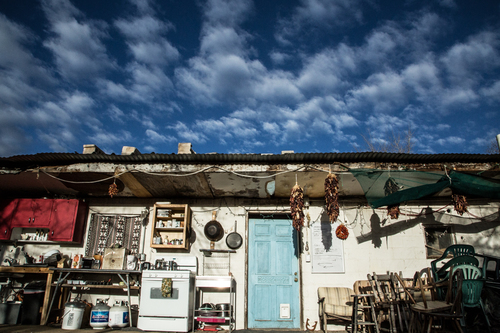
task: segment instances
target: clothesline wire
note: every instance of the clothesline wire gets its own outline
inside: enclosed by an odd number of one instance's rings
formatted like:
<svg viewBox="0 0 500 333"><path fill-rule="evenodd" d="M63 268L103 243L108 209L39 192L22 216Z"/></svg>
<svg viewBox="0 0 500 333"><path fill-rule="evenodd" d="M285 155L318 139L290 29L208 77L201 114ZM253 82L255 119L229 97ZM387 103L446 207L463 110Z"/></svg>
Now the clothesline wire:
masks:
<svg viewBox="0 0 500 333"><path fill-rule="evenodd" d="M304 165L300 167L290 170L286 170L268 175L264 176L250 175L244 174L223 168L223 167L212 165L213 166L208 166L200 170L194 172L181 174L175 173L158 173L150 172L142 170L135 169L131 169L116 173L112 176L106 177L101 179L90 181L74 181L68 180L55 176L48 172L42 169L38 169L38 170L51 177L62 182L70 183L75 184L90 184L108 181L108 180L115 179L124 174L133 172L142 173L155 176L185 177L192 176L206 171L212 169L216 169L239 176L239 177L257 179L263 179L272 178L282 174L291 173L299 171L303 169L311 169L326 173L329 171L320 168L309 165Z"/></svg>

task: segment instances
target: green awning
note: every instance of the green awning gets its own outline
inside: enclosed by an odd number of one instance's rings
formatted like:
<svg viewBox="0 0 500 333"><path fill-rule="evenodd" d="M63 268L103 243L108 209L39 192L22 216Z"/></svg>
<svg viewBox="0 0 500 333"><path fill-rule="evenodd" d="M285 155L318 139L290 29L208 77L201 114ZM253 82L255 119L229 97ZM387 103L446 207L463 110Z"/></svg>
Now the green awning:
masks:
<svg viewBox="0 0 500 333"><path fill-rule="evenodd" d="M374 208L391 205L399 204L407 201L416 200L433 195L449 187L455 194L468 195L485 198L500 199L500 182L480 176L451 171L448 175L415 171L392 171L382 170L352 169L351 171L363 188L368 203ZM397 185L397 191L387 192L387 184L389 179Z"/></svg>

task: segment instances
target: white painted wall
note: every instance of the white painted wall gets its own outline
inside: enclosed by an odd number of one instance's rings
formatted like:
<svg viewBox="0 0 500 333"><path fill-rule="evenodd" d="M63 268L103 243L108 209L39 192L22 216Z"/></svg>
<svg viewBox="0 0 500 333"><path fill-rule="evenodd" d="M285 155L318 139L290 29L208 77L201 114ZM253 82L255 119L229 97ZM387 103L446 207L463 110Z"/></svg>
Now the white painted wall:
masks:
<svg viewBox="0 0 500 333"><path fill-rule="evenodd" d="M318 318L317 290L318 286L335 286L352 287L355 281L366 279L367 273L392 271L401 272L407 277L413 276L414 272L430 265L431 260L426 258L425 241L422 225L411 221L413 217L403 215L397 220L386 220L386 209L375 210L378 221L383 221L382 234L393 226L400 225L399 232L378 237L373 242L370 238L363 241L357 239L371 231L371 219L374 213L372 209L354 204L341 205L340 219L349 227L350 235L344 242L345 273L325 274L313 274L311 262L306 261L306 250L301 257L303 329L308 318L311 326ZM177 255L194 255L198 257L201 275L203 258L200 249L210 248L210 242L204 237L203 230L205 224L212 219L212 211L217 210L217 219L228 233L233 232L237 223L237 230L244 238L244 245L232 255L230 271L237 281L236 328L243 329L245 324L246 251L246 227L249 212L288 212L289 206L262 201L226 198L228 199L179 201L174 203L188 203L192 209L192 229L197 237L189 252L181 252ZM500 242L500 227L477 228L478 223L470 225L467 232L456 235L457 243L473 244L477 252L495 255ZM90 213L137 215L146 207L153 208L154 201L130 201L117 198L117 200L91 200ZM475 216L482 217L500 212L500 202L475 204L469 211ZM145 247L142 252L146 254L147 260L153 263L157 254L170 254L170 252L160 252L150 247L152 215L151 213L145 231ZM322 218L327 221L323 211L323 201L312 202L308 212L312 223L320 223ZM35 258L58 245L25 244L23 249ZM84 253L87 237L85 233L83 246L71 247L60 246L60 251L69 257ZM451 205L451 211L446 216L452 221L470 222L470 215L459 218ZM207 301L215 303L227 303L227 298L222 294L209 294ZM406 213L417 214L428 206L402 206L401 210ZM10 245L2 247L2 261L4 256L15 256L19 250ZM215 244L217 249L227 249L224 238ZM103 295L90 295L87 300L93 303ZM312 235L305 226L303 235ZM134 297L131 304L138 304L138 297ZM328 329L337 329L331 325ZM434 210L441 208L435 205ZM308 238L309 247L312 241Z"/></svg>

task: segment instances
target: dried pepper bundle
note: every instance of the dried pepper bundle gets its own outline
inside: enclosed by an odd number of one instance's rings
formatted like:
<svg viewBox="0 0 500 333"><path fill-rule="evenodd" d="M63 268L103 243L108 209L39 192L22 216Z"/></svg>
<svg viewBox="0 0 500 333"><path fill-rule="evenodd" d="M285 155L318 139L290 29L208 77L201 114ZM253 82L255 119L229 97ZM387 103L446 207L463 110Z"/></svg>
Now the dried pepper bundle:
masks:
<svg viewBox="0 0 500 333"><path fill-rule="evenodd" d="M387 206L388 215L392 218L390 219L398 219L400 213L399 204L394 204L396 205L391 205Z"/></svg>
<svg viewBox="0 0 500 333"><path fill-rule="evenodd" d="M340 239L344 240L348 238L349 234L347 227L343 224L341 224L337 227L336 232L336 236Z"/></svg>
<svg viewBox="0 0 500 333"><path fill-rule="evenodd" d="M464 195L460 195L454 194L452 195L452 199L454 206L455 211L459 214L462 215L468 211L467 206L468 208L468 204Z"/></svg>
<svg viewBox="0 0 500 333"><path fill-rule="evenodd" d="M293 223L293 227L299 232L304 222L304 215L303 211L304 203L304 197L302 188L297 184L292 188L290 199L290 206Z"/></svg>
<svg viewBox="0 0 500 333"><path fill-rule="evenodd" d="M325 188L325 192L326 210L330 220L332 224L336 221L339 215L339 211L338 196L339 198L338 189L339 191L338 180L336 175L329 173L325 180L324 186Z"/></svg>
<svg viewBox="0 0 500 333"><path fill-rule="evenodd" d="M386 182L384 186L384 190L385 196L387 196L396 192L400 189L398 185L394 179L390 177ZM396 205L389 205L387 208L388 214L391 218L392 219L396 219L398 218L400 213L399 204L394 204Z"/></svg>
<svg viewBox="0 0 500 333"><path fill-rule="evenodd" d="M108 194L109 194L111 198L118 193L118 188L116 184L117 183L114 183L110 185L108 190Z"/></svg>

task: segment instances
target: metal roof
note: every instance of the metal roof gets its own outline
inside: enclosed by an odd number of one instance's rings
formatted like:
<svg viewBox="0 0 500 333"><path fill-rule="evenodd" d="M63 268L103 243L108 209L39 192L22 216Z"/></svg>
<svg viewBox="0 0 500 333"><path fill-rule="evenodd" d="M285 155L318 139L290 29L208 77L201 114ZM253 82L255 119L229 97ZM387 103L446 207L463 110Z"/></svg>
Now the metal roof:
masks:
<svg viewBox="0 0 500 333"><path fill-rule="evenodd" d="M109 154L50 153L42 153L30 155L22 155L0 158L0 167L23 169L42 166L61 165L68 165L78 163L104 163L127 164L152 164L159 163L182 164L289 164L312 163L353 163L368 162L409 164L414 163L500 163L500 154L415 154L368 152L354 153L298 153L276 154L154 154L121 155Z"/></svg>

